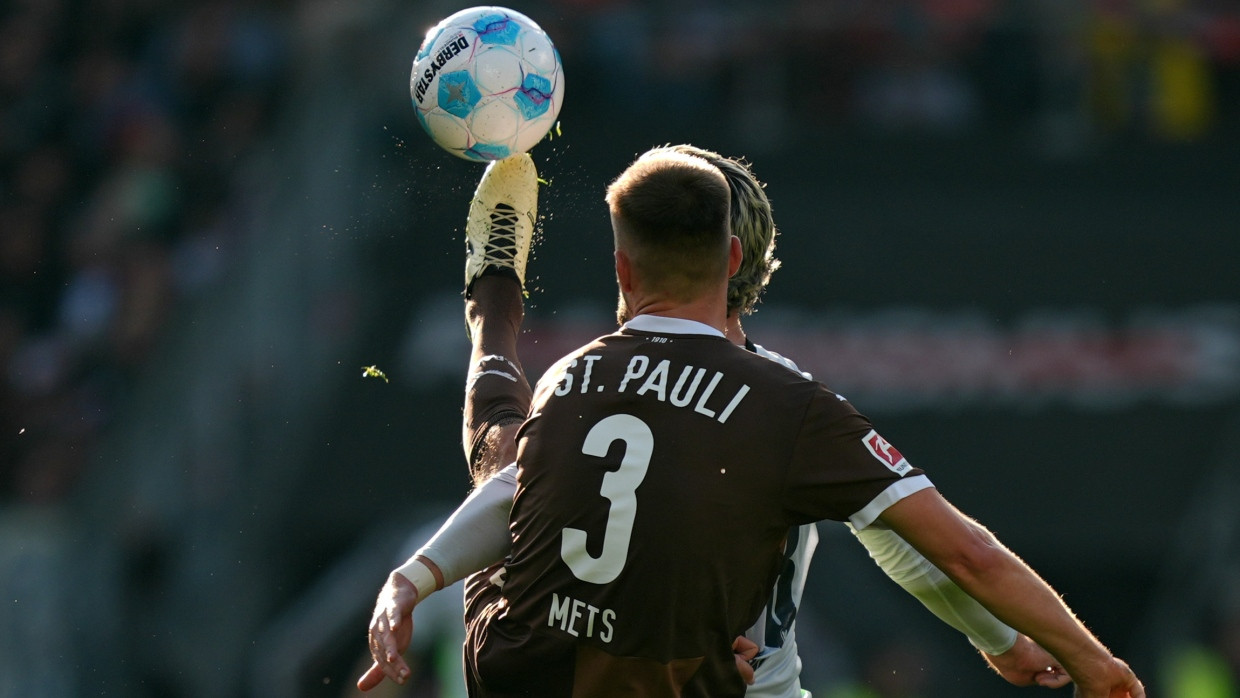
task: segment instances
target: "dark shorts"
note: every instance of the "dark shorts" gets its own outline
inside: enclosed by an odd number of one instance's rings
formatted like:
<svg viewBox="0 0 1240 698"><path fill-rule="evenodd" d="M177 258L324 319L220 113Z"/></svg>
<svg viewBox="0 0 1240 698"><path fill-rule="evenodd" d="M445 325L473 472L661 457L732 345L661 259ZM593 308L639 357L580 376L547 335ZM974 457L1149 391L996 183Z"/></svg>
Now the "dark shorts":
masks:
<svg viewBox="0 0 1240 698"><path fill-rule="evenodd" d="M519 631L514 634L512 624L503 621L507 605L494 578L497 573L502 574L503 563L497 564L468 578L465 590L465 609L464 676L469 698L528 698L569 697L572 691L573 669L571 657L554 658L564 650L561 644L550 642L550 638Z"/></svg>

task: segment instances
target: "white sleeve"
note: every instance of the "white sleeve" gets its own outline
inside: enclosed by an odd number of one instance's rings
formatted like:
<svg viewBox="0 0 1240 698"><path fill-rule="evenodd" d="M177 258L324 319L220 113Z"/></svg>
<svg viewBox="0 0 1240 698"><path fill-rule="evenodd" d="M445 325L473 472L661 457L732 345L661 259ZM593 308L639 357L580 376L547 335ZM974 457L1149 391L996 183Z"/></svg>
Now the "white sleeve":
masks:
<svg viewBox="0 0 1240 698"><path fill-rule="evenodd" d="M516 465L512 464L497 473L473 491L430 539L405 563L395 570L413 582L418 591L419 601L436 590L437 586L427 567L415 558L420 555L434 562L441 570L445 587L504 558L511 550L511 537L509 529L509 516L516 487Z"/></svg>
<svg viewBox="0 0 1240 698"><path fill-rule="evenodd" d="M992 655L1003 654L1016 643L1017 632L1003 623L957 585L932 563L892 530L872 525L859 531L849 524L850 529L882 570L894 581L916 598L941 620L965 634L975 648Z"/></svg>

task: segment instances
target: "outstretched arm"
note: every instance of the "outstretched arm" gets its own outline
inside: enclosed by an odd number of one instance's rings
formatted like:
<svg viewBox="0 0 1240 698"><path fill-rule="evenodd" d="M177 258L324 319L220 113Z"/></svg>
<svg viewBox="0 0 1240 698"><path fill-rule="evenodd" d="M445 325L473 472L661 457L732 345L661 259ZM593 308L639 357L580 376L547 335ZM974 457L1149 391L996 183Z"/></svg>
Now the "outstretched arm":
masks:
<svg viewBox="0 0 1240 698"><path fill-rule="evenodd" d="M909 496L890 506L879 518L1005 624L1028 636L1058 659L1076 684L1079 698L1145 698L1144 688L1128 666L1116 657L1076 618L1050 586L983 527L962 514L933 489L926 489Z"/></svg>
<svg viewBox="0 0 1240 698"><path fill-rule="evenodd" d="M413 631L412 612L417 603L432 593L504 558L512 547L507 519L516 485L514 465L504 469L475 489L428 542L400 567L392 571L378 595L368 634L373 664L358 681L357 686L364 692L378 686L386 677L401 685L411 673L402 656L411 641Z"/></svg>
<svg viewBox="0 0 1240 698"><path fill-rule="evenodd" d="M1014 685L1021 686L1035 685L1055 689L1063 687L1071 681L1069 675L1049 653L1026 635L1018 635L1016 643L1008 650L998 655L982 653L988 665L1002 677Z"/></svg>
<svg viewBox="0 0 1240 698"><path fill-rule="evenodd" d="M474 490L445 522L431 539L424 545L404 565L394 570L415 583L420 599L444 586L448 586L503 559L510 552L512 541L508 525L509 514L516 489L516 465L512 464L502 469ZM443 575L437 584L432 584L418 558L432 561Z"/></svg>
<svg viewBox="0 0 1240 698"><path fill-rule="evenodd" d="M1002 622L963 590L895 532L879 523L860 530L848 523L850 529L884 573L914 597L943 622L963 633L983 655L989 665L1007 681L1019 686L1036 685L1057 688L1067 683L1067 676L1051 655L1030 640Z"/></svg>
<svg viewBox="0 0 1240 698"><path fill-rule="evenodd" d="M986 653L996 655L1004 653L1015 644L1018 633L997 618L965 593L948 577L895 532L877 523L859 531L849 523L849 528L868 551L871 557L887 576L916 598L941 620L966 635L974 646Z"/></svg>

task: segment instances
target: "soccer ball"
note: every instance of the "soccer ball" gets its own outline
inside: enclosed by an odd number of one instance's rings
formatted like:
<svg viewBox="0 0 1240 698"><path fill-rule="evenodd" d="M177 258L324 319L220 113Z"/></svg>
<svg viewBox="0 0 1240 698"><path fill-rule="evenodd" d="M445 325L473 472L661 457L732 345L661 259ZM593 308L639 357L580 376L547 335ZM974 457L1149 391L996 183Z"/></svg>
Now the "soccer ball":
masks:
<svg viewBox="0 0 1240 698"><path fill-rule="evenodd" d="M474 161L493 161L528 150L544 137L555 123L563 100L564 80L560 57L547 34L525 15L503 7L484 6L466 9L451 15L429 30L414 60L410 81L411 97L419 122L437 144L459 157Z"/></svg>

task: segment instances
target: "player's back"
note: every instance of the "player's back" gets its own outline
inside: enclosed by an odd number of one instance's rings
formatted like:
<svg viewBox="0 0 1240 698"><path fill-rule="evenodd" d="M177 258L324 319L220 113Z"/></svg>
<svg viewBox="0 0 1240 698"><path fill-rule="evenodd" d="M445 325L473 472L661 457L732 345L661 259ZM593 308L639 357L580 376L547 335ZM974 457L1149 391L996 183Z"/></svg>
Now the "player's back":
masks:
<svg viewBox="0 0 1240 698"><path fill-rule="evenodd" d="M716 335L627 330L588 345L540 381L531 413L520 438L518 491L512 513L514 546L503 592L508 605L491 629L494 642L478 661L485 679L543 682L542 695L743 695L744 690L729 649L733 639L753 623L769 595L789 525L826 516L846 517L872 496L845 497L838 510L800 511L789 493L789 465L806 459L802 449L807 414L815 423L864 433L868 423L823 388ZM672 321L647 321L641 327L685 327ZM535 677L524 661L540 667ZM503 651L520 645L520 654Z"/></svg>

